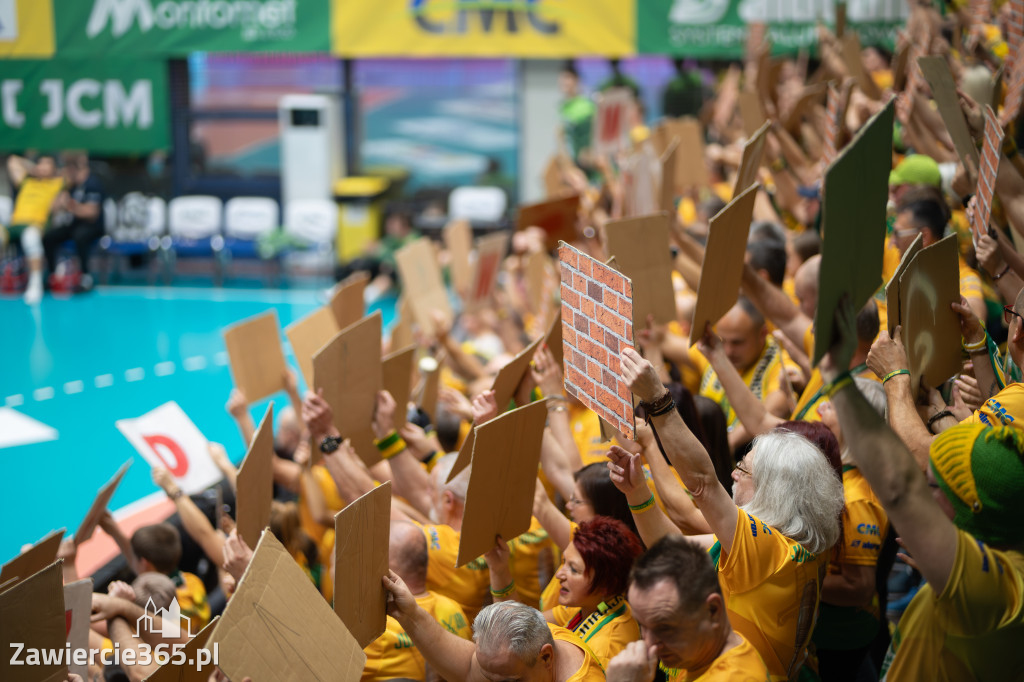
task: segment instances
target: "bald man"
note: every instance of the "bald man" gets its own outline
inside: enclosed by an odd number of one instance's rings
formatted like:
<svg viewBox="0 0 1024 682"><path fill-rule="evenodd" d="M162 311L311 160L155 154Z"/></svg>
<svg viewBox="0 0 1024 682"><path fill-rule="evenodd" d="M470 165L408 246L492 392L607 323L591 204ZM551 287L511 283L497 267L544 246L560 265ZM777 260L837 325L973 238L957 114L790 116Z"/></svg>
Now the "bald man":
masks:
<svg viewBox="0 0 1024 682"><path fill-rule="evenodd" d="M463 611L455 601L426 589L428 551L426 539L421 529L413 523L405 521L392 521L390 528L389 555L389 568L402 578L420 608L431 615L445 630L463 639L471 639L471 629ZM426 664L423 656L397 620L388 615L385 633L364 649L367 658L362 677L362 682L402 679L421 680L426 679Z"/></svg>

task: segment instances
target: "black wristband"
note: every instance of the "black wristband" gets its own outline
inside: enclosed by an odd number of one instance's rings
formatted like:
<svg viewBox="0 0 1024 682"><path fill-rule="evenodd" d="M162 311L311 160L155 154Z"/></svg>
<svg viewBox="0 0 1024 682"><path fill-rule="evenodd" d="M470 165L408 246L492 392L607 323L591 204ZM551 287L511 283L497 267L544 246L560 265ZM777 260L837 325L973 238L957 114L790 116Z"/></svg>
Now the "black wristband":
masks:
<svg viewBox="0 0 1024 682"><path fill-rule="evenodd" d="M665 394L659 398L651 402L640 401L640 406L643 408L645 420L649 425L651 418L664 415L668 413L676 407L670 391L666 390Z"/></svg>
<svg viewBox="0 0 1024 682"><path fill-rule="evenodd" d="M319 445L320 451L325 454L329 454L335 452L339 447L342 441L341 437L330 436L328 435L323 438Z"/></svg>
<svg viewBox="0 0 1024 682"><path fill-rule="evenodd" d="M953 413L949 410L945 409L933 415L928 419L927 424L928 431L933 433L932 431L932 427L934 423L945 417L954 417Z"/></svg>

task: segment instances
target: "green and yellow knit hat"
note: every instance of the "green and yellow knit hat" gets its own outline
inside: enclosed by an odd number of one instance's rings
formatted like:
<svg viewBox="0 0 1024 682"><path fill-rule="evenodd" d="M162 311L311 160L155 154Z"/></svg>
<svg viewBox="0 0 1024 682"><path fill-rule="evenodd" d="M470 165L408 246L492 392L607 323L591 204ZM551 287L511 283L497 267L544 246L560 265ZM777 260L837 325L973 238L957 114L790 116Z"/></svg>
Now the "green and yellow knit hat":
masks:
<svg viewBox="0 0 1024 682"><path fill-rule="evenodd" d="M999 545L1016 544L1024 541L1024 525L1019 522L1020 501L1024 493L1024 430L1003 426L993 427L976 424L962 424L942 432L933 440L930 450L930 465L939 487L955 509L954 524L984 543Z"/></svg>

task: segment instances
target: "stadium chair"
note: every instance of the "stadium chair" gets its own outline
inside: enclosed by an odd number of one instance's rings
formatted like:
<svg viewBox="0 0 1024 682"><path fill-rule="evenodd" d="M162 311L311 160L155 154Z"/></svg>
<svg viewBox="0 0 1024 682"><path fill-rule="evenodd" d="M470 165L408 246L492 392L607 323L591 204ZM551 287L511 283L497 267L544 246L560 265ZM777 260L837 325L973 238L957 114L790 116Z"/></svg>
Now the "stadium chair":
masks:
<svg viewBox="0 0 1024 682"><path fill-rule="evenodd" d="M270 261L275 277L279 272L279 261L272 249L268 250L265 244L261 246L261 239L270 235L280 226L278 204L273 199L261 197L236 197L226 201L224 215L224 248L221 254L224 264L225 273L229 272L231 261L237 259Z"/></svg>
<svg viewBox="0 0 1024 682"><path fill-rule="evenodd" d="M147 268L147 282L153 284L156 278L159 261L157 257L162 247L167 247L169 240L166 236L166 203L161 197L147 197L139 192L131 192L123 197L119 203L111 205L105 202L104 215L108 233L98 243L102 263L101 276L103 284L108 282L112 272L116 271L118 279L123 275L125 261L133 258L143 260Z"/></svg>
<svg viewBox="0 0 1024 682"><path fill-rule="evenodd" d="M305 199L292 201L285 206L284 232L295 245L285 257L289 269L307 270L319 273L333 273L335 260L334 249L334 242L337 231L337 220L338 209L336 203L330 200Z"/></svg>
<svg viewBox="0 0 1024 682"><path fill-rule="evenodd" d="M178 259L211 259L213 263L213 278L215 285L219 286L223 279L220 254L224 247L224 239L221 233L223 204L219 197L197 195L176 197L168 203L168 228L170 239L169 248L162 250L166 260L166 272L173 273Z"/></svg>
<svg viewBox="0 0 1024 682"><path fill-rule="evenodd" d="M508 197L500 187L478 187L468 186L457 188L451 192L448 202L448 219L467 219L475 226L486 227L497 227L504 220Z"/></svg>

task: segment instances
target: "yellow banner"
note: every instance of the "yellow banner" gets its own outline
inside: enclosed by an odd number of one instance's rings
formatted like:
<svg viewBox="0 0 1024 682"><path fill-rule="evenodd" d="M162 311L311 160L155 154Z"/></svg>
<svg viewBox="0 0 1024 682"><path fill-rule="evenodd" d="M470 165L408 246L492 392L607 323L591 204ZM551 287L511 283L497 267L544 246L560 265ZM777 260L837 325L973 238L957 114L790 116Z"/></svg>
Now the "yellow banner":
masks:
<svg viewBox="0 0 1024 682"><path fill-rule="evenodd" d="M441 56L551 58L592 55L613 57L635 54L635 0L376 0L372 2L355 0L332 0L332 51L342 57L422 57Z"/></svg>
<svg viewBox="0 0 1024 682"><path fill-rule="evenodd" d="M55 35L52 0L0 0L0 59L7 58L36 59L53 57L55 48Z"/></svg>

